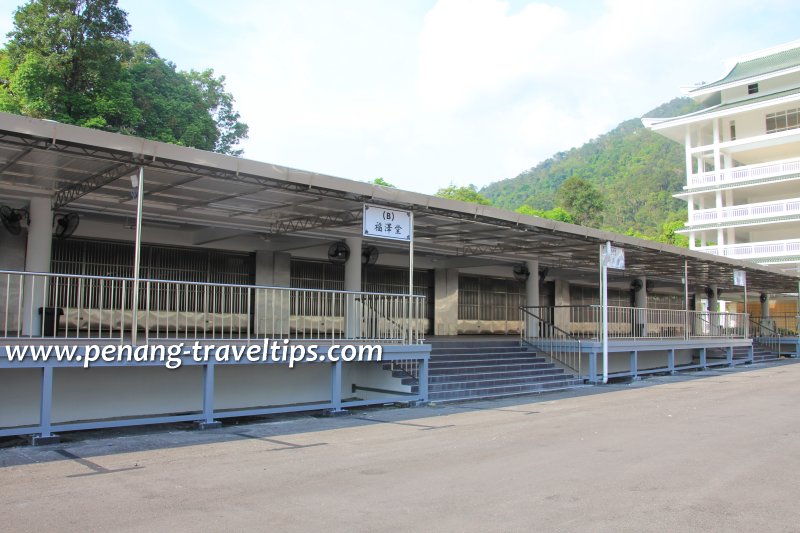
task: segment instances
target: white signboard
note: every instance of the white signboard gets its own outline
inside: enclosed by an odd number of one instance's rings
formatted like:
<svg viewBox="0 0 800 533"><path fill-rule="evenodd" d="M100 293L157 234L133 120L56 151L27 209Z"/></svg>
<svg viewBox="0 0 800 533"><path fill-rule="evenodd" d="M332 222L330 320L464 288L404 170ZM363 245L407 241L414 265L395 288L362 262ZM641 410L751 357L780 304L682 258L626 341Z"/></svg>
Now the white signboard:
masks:
<svg viewBox="0 0 800 533"><path fill-rule="evenodd" d="M412 213L408 211L393 209L375 205L364 204L363 219L363 236L368 237L381 238L405 241L410 242L412 237Z"/></svg>
<svg viewBox="0 0 800 533"><path fill-rule="evenodd" d="M611 246L608 250L604 252L605 265L609 268L617 269L621 270L625 270L625 254L624 249Z"/></svg>
<svg viewBox="0 0 800 533"><path fill-rule="evenodd" d="M733 275L733 282L735 286L746 286L747 282L746 281L746 271L738 270L734 270Z"/></svg>

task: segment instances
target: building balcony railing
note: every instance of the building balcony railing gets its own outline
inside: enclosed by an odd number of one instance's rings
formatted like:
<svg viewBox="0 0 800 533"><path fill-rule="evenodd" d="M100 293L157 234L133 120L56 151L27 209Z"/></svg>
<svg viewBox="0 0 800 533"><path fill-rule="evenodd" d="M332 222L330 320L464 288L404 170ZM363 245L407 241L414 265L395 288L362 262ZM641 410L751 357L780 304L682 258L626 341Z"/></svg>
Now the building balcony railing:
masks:
<svg viewBox="0 0 800 533"><path fill-rule="evenodd" d="M762 164L750 165L715 171L701 173L688 176L688 189L756 180L773 178L800 172L800 158L796 158Z"/></svg>
<svg viewBox="0 0 800 533"><path fill-rule="evenodd" d="M792 240L768 241L741 244L734 244L722 246L705 246L696 248L696 250L716 255L738 259L756 259L764 257L784 257L800 255L800 239Z"/></svg>
<svg viewBox="0 0 800 533"><path fill-rule="evenodd" d="M10 271L0 270L0 340L40 337L65 340L101 339L137 343L162 342L170 339L193 340L231 340L239 342L260 342L264 339L321 340L368 340L388 344L415 344L423 340L427 319L425 315L425 297L396 294L300 289L246 285L141 279L124 278Z"/></svg>
<svg viewBox="0 0 800 533"><path fill-rule="evenodd" d="M725 207L719 210L715 208L694 211L690 218L689 224L697 224L720 223L791 215L796 215L800 214L800 199L796 198L769 202L756 203Z"/></svg>

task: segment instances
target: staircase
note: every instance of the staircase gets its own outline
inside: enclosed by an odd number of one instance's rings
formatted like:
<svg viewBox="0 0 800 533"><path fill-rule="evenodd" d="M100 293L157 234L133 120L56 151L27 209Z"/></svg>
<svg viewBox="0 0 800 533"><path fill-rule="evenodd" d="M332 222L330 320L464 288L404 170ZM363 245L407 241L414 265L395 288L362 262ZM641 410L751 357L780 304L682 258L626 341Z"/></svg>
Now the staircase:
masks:
<svg viewBox="0 0 800 533"><path fill-rule="evenodd" d="M763 344L754 342L753 345L753 362L755 363L775 361L780 359L780 355L773 351L770 347ZM748 347L733 347L733 359L735 363L739 363L747 359L748 355ZM717 361L726 359L726 353L724 349L720 348L708 349L707 355L707 359Z"/></svg>
<svg viewBox="0 0 800 533"><path fill-rule="evenodd" d="M765 344L760 343L753 341L753 362L767 362L772 361L779 360L781 357L779 353L775 352L773 348Z"/></svg>
<svg viewBox="0 0 800 533"><path fill-rule="evenodd" d="M433 341L429 367L429 401L437 402L490 398L537 393L547 391L560 390L581 385L583 381L528 349L520 346L519 340L493 339Z"/></svg>

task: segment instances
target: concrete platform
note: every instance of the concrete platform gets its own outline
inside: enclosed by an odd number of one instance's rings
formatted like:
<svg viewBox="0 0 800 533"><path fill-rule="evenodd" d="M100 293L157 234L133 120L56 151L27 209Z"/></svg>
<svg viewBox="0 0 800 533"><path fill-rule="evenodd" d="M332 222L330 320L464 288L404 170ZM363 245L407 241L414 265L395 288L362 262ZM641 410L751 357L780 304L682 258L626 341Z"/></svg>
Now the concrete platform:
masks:
<svg viewBox="0 0 800 533"><path fill-rule="evenodd" d="M707 530L722 531L794 531L800 516L791 494L796 494L800 457L796 452L800 423L795 411L800 399L800 366L792 360L774 364L682 374L523 399L471 402L435 407L360 411L344 418L299 417L199 432L174 428L153 433L126 431L61 436L82 439L38 448L23 446L0 450L0 498L4 503L4 528L10 531L66 530L175 531L264 529L286 531L421 530L454 531L528 531L532 530L649 531Z"/></svg>

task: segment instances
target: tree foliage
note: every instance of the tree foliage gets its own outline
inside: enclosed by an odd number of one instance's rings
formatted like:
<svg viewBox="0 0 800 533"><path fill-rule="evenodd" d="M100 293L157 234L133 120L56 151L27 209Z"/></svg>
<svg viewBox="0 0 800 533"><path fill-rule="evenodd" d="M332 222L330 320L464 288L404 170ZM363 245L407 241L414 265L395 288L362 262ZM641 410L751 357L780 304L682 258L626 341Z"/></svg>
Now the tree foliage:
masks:
<svg viewBox="0 0 800 533"><path fill-rule="evenodd" d="M569 214L577 224L595 227L599 227L602 222L604 207L604 199L601 193L589 182L577 176L573 175L565 180L558 190L556 195L558 206Z"/></svg>
<svg viewBox="0 0 800 533"><path fill-rule="evenodd" d="M556 207L549 210L540 210L534 209L526 205L524 205L516 209L516 212L527 215L537 216L543 218L575 224L577 222L573 216L561 207Z"/></svg>
<svg viewBox="0 0 800 533"><path fill-rule="evenodd" d="M478 192L476 186L471 184L466 186L457 186L452 184L447 187L439 189L434 196L483 205L492 205L491 201L479 192Z"/></svg>
<svg viewBox="0 0 800 533"><path fill-rule="evenodd" d="M581 147L558 153L514 178L493 183L479 191L499 207L516 209L522 206L545 212L558 206L558 190L569 177L576 176L594 186L603 196L605 203L601 228L613 231L644 236L651 239L662 239L662 225L667 221L686 221L686 202L671 197L685 186L685 156L683 146L644 128L639 118L623 122L611 131L588 142ZM677 98L649 112L646 116L659 117L679 116L700 108L689 98ZM676 235L676 243L682 243L681 235Z"/></svg>
<svg viewBox="0 0 800 533"><path fill-rule="evenodd" d="M233 107L233 97L225 91L224 76L216 77L213 70L183 72L161 57L147 43L132 43L127 40L130 29L126 12L119 8L116 0L31 0L14 12L14 29L8 34L9 40L0 53L0 111L14 113L138 136L208 150L238 155L237 144L247 136L247 127Z"/></svg>
<svg viewBox="0 0 800 533"><path fill-rule="evenodd" d="M379 177L372 181L373 184L391 188L396 188L396 186L395 185L388 182L384 179L381 177Z"/></svg>

